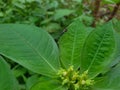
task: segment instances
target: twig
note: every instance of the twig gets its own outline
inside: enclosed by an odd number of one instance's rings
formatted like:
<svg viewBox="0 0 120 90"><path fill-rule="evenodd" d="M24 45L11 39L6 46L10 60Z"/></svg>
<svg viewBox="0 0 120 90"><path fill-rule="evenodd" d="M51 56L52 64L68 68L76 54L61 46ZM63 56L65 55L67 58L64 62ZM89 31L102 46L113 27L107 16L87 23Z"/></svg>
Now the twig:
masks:
<svg viewBox="0 0 120 90"><path fill-rule="evenodd" d="M94 20L92 26L94 26L95 28L96 24L97 19L98 21L99 15L98 14L100 6L101 0L96 0L94 4L95 7L93 8L95 8L93 12L93 15L95 19Z"/></svg>
<svg viewBox="0 0 120 90"><path fill-rule="evenodd" d="M113 11L106 21L108 22L109 21L113 18L114 18L114 17L117 13L117 12L119 9L120 3L119 3L117 4L116 4Z"/></svg>

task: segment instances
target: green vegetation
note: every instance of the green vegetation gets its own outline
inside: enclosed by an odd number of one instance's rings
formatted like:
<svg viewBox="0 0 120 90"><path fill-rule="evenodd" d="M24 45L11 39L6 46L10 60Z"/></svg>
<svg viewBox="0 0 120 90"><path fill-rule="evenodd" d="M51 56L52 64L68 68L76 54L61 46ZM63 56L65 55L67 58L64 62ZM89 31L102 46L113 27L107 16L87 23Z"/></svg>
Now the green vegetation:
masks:
<svg viewBox="0 0 120 90"><path fill-rule="evenodd" d="M0 90L119 90L120 86L120 29L119 12L120 0L95 0L97 1L89 0L1 0L0 3L0 82Z"/></svg>

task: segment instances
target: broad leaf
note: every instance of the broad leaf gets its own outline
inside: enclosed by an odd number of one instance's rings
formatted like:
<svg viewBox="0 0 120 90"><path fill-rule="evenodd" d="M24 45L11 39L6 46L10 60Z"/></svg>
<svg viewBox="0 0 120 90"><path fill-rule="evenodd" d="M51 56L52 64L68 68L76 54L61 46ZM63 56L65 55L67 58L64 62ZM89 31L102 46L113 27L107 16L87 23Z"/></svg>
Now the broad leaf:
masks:
<svg viewBox="0 0 120 90"><path fill-rule="evenodd" d="M110 62L113 55L113 54L115 47L115 43L113 31L112 24L111 22L110 22L106 24L98 27L93 31L91 32L86 41L82 54L81 68L81 72L82 71L88 70L89 72L89 76L92 77L96 76L97 75L104 70L104 69Z"/></svg>
<svg viewBox="0 0 120 90"><path fill-rule="evenodd" d="M25 25L17 24L1 24L0 27L0 54L1 54L7 57L23 66L37 73L42 74L49 76L54 76L56 72L59 67L59 56L58 49L56 44L50 35L46 32L34 26Z"/></svg>
<svg viewBox="0 0 120 90"><path fill-rule="evenodd" d="M60 52L61 60L63 64L66 68L70 67L72 64L76 70L80 65L80 60L82 48L84 44L86 38L88 34L91 30L88 30L81 21L77 20L71 24L67 29L68 31L60 38L59 43Z"/></svg>
<svg viewBox="0 0 120 90"><path fill-rule="evenodd" d="M117 66L112 69L111 70L111 71L107 73L104 77L100 78L98 78L98 82L97 80L95 86L96 89L94 90L119 90L120 88L120 64L117 65Z"/></svg>
<svg viewBox="0 0 120 90"><path fill-rule="evenodd" d="M3 90L19 90L17 81L16 80L12 72L13 71L10 71L9 65L5 62L1 56L0 57L0 89Z"/></svg>
<svg viewBox="0 0 120 90"><path fill-rule="evenodd" d="M52 79L52 80L49 78L41 78L43 79L34 85L33 86L30 90L67 90L67 89L63 87L61 83L59 81L55 80Z"/></svg>

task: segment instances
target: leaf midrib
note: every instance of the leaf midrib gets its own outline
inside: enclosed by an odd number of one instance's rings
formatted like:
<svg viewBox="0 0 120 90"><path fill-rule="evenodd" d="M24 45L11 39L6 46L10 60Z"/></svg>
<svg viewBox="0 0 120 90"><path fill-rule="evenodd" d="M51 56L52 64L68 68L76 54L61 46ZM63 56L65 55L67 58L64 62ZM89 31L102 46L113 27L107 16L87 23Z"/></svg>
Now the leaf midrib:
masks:
<svg viewBox="0 0 120 90"><path fill-rule="evenodd" d="M37 49L36 49L30 44L31 43L27 41L24 37L25 36L23 36L16 31L14 30L10 30L13 31L15 33L17 34L15 35L19 35L17 36L21 38L23 42L25 42L28 47L31 47L32 50L38 54L38 56L42 57L45 62L56 72L56 70L47 60L47 59L42 56Z"/></svg>
<svg viewBox="0 0 120 90"><path fill-rule="evenodd" d="M76 39L77 35L77 28L75 31L75 35L73 41L74 39L73 45L71 46L73 46L72 50L71 61L71 65L73 65L74 54L75 50Z"/></svg>

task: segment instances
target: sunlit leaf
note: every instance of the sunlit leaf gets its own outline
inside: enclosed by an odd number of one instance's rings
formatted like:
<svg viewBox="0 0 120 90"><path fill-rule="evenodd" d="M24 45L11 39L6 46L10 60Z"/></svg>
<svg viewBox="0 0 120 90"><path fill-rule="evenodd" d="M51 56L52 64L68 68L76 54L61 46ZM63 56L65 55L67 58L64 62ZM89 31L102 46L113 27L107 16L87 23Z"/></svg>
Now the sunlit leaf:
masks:
<svg viewBox="0 0 120 90"><path fill-rule="evenodd" d="M15 24L1 24L0 27L0 54L1 54L16 62L25 67L33 71L34 72L45 75L50 76L54 76L57 71L57 70L59 67L59 56L58 49L56 44L50 35L46 32L34 26L25 25Z"/></svg>

